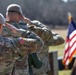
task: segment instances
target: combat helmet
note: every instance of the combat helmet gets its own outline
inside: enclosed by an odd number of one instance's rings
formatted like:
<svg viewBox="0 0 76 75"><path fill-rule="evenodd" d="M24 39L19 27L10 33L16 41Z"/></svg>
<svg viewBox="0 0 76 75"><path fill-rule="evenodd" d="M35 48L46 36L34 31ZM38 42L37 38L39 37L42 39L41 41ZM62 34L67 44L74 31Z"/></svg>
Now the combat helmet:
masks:
<svg viewBox="0 0 76 75"><path fill-rule="evenodd" d="M0 24L4 24L5 23L5 19L3 15L0 13Z"/></svg>
<svg viewBox="0 0 76 75"><path fill-rule="evenodd" d="M10 12L16 12L22 14L23 14L22 11L21 7L17 4L10 4L7 8L7 13Z"/></svg>

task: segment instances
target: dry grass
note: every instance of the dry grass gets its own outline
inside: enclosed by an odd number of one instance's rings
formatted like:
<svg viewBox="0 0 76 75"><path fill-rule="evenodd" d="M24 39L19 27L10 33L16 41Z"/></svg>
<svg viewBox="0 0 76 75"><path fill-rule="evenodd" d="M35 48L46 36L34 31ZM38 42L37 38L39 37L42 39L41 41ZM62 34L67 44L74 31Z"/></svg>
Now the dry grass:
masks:
<svg viewBox="0 0 76 75"><path fill-rule="evenodd" d="M51 46L49 47L50 51L52 51L57 50L58 52L58 56L62 56L64 52L65 42L64 44L57 46ZM66 39L66 34L67 30L65 29L53 29L52 31L57 33L65 39Z"/></svg>
<svg viewBox="0 0 76 75"><path fill-rule="evenodd" d="M52 31L57 33L61 35L65 40L66 36L67 29L61 29L63 28L59 29L52 29Z"/></svg>
<svg viewBox="0 0 76 75"><path fill-rule="evenodd" d="M50 47L52 46L49 47L50 51L56 51L57 49L58 53L58 56L63 56L64 52L65 42L64 44L57 46ZM66 35L67 31L66 29L55 29L51 30L59 34L65 39L66 39ZM59 71L59 75L70 75L71 71L72 70L62 70L64 71Z"/></svg>

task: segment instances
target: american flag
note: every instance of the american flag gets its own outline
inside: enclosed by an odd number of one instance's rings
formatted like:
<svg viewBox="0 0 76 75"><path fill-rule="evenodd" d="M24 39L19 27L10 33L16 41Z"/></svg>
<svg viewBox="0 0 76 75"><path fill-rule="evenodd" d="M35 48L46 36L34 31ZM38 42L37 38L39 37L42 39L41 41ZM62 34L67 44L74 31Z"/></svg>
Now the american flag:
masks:
<svg viewBox="0 0 76 75"><path fill-rule="evenodd" d="M25 43L25 42L24 38L20 37L19 36L18 41L19 41L21 45Z"/></svg>
<svg viewBox="0 0 76 75"><path fill-rule="evenodd" d="M63 59L63 64L67 66L69 65L69 64L72 60L74 53L75 55L76 49L76 26L72 18L70 16L70 22L69 22L67 35L65 49Z"/></svg>

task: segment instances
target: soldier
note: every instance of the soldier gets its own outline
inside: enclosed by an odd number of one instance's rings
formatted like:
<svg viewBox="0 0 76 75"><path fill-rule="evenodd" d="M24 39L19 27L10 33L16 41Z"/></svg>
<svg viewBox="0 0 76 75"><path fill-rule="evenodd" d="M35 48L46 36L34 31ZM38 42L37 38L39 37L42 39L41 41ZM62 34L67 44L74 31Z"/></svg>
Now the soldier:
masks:
<svg viewBox="0 0 76 75"><path fill-rule="evenodd" d="M45 44L43 48L41 53L38 53L38 54L40 58L44 64L42 68L40 67L38 68L41 68L36 71L35 70L34 68L34 72L39 74L40 73L44 75L45 75L48 70L49 72L49 65L46 64L49 64L48 55L48 50L49 46L56 46L64 43L64 39L56 33L51 32L51 29L45 25L41 23L38 21L31 21L31 20L26 18L26 17L22 15L23 14L21 10L21 14L20 16L22 17L20 17L24 22L28 23L27 27L24 23L24 25L21 25L21 23L17 24L13 24L17 27L20 28L20 27L34 32L41 37ZM10 5L9 7L8 5L7 12L7 16L9 21L12 21L12 18L10 17L14 17L12 16L17 17L16 15L14 16L15 15L11 15L17 11L14 9L15 7L13 4L14 8L12 9L12 5ZM36 63L31 60L33 57L33 55L29 55L28 57L29 65L30 69L33 63ZM30 70L30 75L32 75L31 71ZM15 19L13 20L17 23ZM38 62L37 64L34 64L38 66ZM14 11L10 11L11 9ZM47 60L45 63L46 58ZM33 66L36 68L38 67ZM19 12L20 14L20 11L18 11Z"/></svg>
<svg viewBox="0 0 76 75"><path fill-rule="evenodd" d="M47 75L50 70L50 66L48 57L49 47L50 46L56 46L60 45L64 43L64 39L58 34L54 32L52 32L50 28L42 23L36 20L35 20L30 23L32 24L27 24L29 30L35 32L39 37L40 35L40 39L41 37L44 42L44 45L42 51L43 52L38 53L39 58L42 60L43 64L43 66L38 70L34 68L33 67L34 73L36 75ZM42 55L43 55L43 56L42 57Z"/></svg>
<svg viewBox="0 0 76 75"><path fill-rule="evenodd" d="M50 45L50 46L56 46L56 45L59 45L64 43L64 39L61 36L59 36L60 35L51 31L51 29L49 27L36 20L32 21L30 19L27 18L23 15L21 8L18 4L12 4L7 7L7 12L6 12L6 16L8 17L6 19L9 20L7 22L14 25L15 27L19 28L19 29L22 28L22 29L29 29L31 31L35 32L37 34L43 39L44 42L46 43L47 41L49 42L48 45ZM19 23L21 18L24 22L27 23L28 25L21 25ZM45 38L43 36L45 33L42 32L46 32L46 34L47 36ZM39 34L41 32L41 34ZM48 40L50 40L50 42ZM41 31L39 32L39 31ZM43 34L41 35L41 34ZM46 42L45 41L46 40Z"/></svg>
<svg viewBox="0 0 76 75"><path fill-rule="evenodd" d="M20 6L16 4L12 4L8 6L7 9L6 16L8 21L7 22L13 25L19 29L23 28L22 29L24 28L25 30L29 28L28 27L24 25L25 26L23 26L19 24L20 20L21 19L22 19L23 14ZM42 63L38 57L36 53L31 53L33 54L29 54L28 57L30 57L29 60L30 60L29 63L30 64L34 66L36 68L41 68L42 64ZM19 35L15 34L17 35L11 34L11 33L10 30L6 30L8 29L4 27L3 36L8 36L13 37L11 36L16 37ZM26 35L24 34L23 33L22 37L26 37L27 39L27 37L34 38L38 38L35 36L31 34L35 34L32 32L30 34L28 30ZM30 24L31 22L31 20L25 17L24 16L26 23ZM29 69L29 73L32 74L32 70L30 66ZM9 31L10 33L8 33ZM27 36L27 34L28 34L28 35Z"/></svg>
<svg viewBox="0 0 76 75"><path fill-rule="evenodd" d="M29 38L21 38L23 37L17 38L11 38L3 37L1 36L3 28L3 24L4 25L11 29L12 31L13 32L19 35L19 36L23 34L23 33L26 34L25 30L22 30L18 29L11 25L7 23L6 24L4 18L2 14L0 14L0 66L2 66L0 69L0 75L28 75L28 71L27 66L28 68L27 63L28 65L27 60L27 55L33 53L37 51L42 47L43 43L39 37L34 34L27 37ZM32 40L30 37L31 36L36 36L37 38L34 37ZM25 60L22 62L21 61L20 57L21 58ZM18 66L17 60L20 64ZM19 68L22 68L22 70L20 69L19 71ZM27 34L27 36L29 32L30 35L30 33L29 31ZM16 66L16 70L14 69Z"/></svg>

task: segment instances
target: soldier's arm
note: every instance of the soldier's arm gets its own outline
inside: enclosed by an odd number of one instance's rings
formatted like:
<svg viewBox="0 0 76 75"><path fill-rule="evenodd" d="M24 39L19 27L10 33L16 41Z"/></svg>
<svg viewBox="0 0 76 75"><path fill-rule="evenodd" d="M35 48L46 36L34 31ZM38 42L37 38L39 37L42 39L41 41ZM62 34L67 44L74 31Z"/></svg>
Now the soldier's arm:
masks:
<svg viewBox="0 0 76 75"><path fill-rule="evenodd" d="M32 20L30 24L26 24L29 26L33 25L34 26L42 28L47 27L45 28L50 28L48 27L39 21L37 20L33 20L33 22Z"/></svg>
<svg viewBox="0 0 76 75"><path fill-rule="evenodd" d="M50 46L55 46L63 44L65 41L59 34L52 32L53 38L50 42Z"/></svg>
<svg viewBox="0 0 76 75"><path fill-rule="evenodd" d="M16 28L16 27L10 24L6 23L5 22L5 26L7 26L11 31L19 36L22 36L23 32L25 32L25 30Z"/></svg>
<svg viewBox="0 0 76 75"><path fill-rule="evenodd" d="M39 50L42 46L43 48L44 43L40 37L38 36L36 36L38 35L33 32L27 31L27 33L24 32L22 36L24 38L29 38L36 39L37 43L37 47L39 47Z"/></svg>
<svg viewBox="0 0 76 75"><path fill-rule="evenodd" d="M28 18L22 15L21 18L25 23L30 24L31 24L31 20Z"/></svg>
<svg viewBox="0 0 76 75"><path fill-rule="evenodd" d="M29 51L29 54L33 52L39 51L42 47L43 45L42 39L41 41L39 37L39 39L25 38L19 37L18 40L21 45L25 47L24 48L28 53ZM26 53L26 52L25 51L25 53Z"/></svg>
<svg viewBox="0 0 76 75"><path fill-rule="evenodd" d="M6 26L10 29L11 29L13 33L17 33L18 30L19 29L14 26L10 24L6 23L5 22L5 26Z"/></svg>
<svg viewBox="0 0 76 75"><path fill-rule="evenodd" d="M47 26L40 22L39 21L35 20L31 22L31 25L28 25L30 30L34 31L36 29L38 30L38 29L44 30L45 31L43 35L45 35L45 32L46 32L46 37L44 37L44 41L46 38L48 38L47 40L48 40L46 44L48 44L49 46L57 46L57 45L60 45L64 43L64 39L58 34L57 33L51 32L51 29ZM48 37L49 37L49 38ZM48 40L49 39L49 40Z"/></svg>
<svg viewBox="0 0 76 75"><path fill-rule="evenodd" d="M32 21L28 18L22 15L21 18L25 23L27 23L28 26L33 26L40 27L44 27L44 25L40 22L37 20Z"/></svg>

